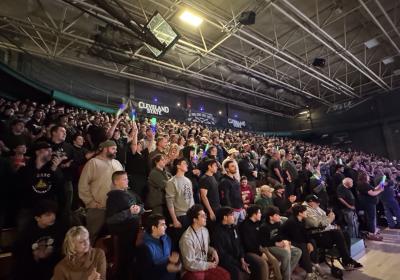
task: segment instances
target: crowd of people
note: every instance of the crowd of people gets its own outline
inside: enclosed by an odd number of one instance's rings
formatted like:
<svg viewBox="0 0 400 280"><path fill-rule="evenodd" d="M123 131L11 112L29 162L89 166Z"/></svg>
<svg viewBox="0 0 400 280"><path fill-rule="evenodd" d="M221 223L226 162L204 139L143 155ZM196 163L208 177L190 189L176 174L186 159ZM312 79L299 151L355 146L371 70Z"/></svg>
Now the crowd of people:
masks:
<svg viewBox="0 0 400 280"><path fill-rule="evenodd" d="M319 251L336 247L343 269L350 270L362 267L350 254L351 238L364 238L380 242L377 211L381 206L388 228L400 229L400 213L397 190L400 179L400 163L359 151L344 150L279 137L265 137L260 134L237 130L212 128L198 123L187 123L170 120L151 121L144 116L134 119L124 112L113 115L101 112L93 112L56 103L41 104L30 100L11 101L0 98L0 228L16 227L18 234L12 250L15 260L13 279L106 279L109 269L104 252L93 246L99 238L107 234L114 237L118 263L113 277L117 279L266 279L271 278L288 280L297 266L306 272L306 279L327 278L319 265Z"/></svg>

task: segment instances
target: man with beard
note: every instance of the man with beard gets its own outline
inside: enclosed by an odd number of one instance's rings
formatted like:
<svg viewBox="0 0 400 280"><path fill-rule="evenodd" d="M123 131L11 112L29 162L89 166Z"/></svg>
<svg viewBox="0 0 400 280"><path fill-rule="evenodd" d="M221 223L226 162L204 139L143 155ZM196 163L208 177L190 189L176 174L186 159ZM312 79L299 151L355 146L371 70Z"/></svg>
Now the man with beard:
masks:
<svg viewBox="0 0 400 280"><path fill-rule="evenodd" d="M90 234L92 241L95 241L105 222L105 214L107 194L111 189L112 182L111 180L113 172L123 170L121 163L115 159L117 151L117 147L114 141L108 140L100 143L99 147L100 153L86 163L82 171L78 186L79 196L84 203L87 209L87 215L86 219L87 223L87 228Z"/></svg>

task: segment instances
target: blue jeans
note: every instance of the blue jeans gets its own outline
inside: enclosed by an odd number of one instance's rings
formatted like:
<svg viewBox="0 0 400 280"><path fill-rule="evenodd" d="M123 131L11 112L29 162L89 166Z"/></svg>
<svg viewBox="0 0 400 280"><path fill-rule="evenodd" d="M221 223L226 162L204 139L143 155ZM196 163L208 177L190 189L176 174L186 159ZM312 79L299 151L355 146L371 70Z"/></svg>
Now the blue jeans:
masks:
<svg viewBox="0 0 400 280"><path fill-rule="evenodd" d="M377 222L376 219L376 205L374 204L367 203L363 203L363 208L365 211L366 220L367 224L367 228L368 232L375 234Z"/></svg>
<svg viewBox="0 0 400 280"><path fill-rule="evenodd" d="M397 224L400 224L400 209L399 205L397 201L393 199L393 200L386 201L382 201L386 218L387 218L388 226L391 227L395 227L397 221ZM394 221L393 216L397 217L396 218L396 222Z"/></svg>

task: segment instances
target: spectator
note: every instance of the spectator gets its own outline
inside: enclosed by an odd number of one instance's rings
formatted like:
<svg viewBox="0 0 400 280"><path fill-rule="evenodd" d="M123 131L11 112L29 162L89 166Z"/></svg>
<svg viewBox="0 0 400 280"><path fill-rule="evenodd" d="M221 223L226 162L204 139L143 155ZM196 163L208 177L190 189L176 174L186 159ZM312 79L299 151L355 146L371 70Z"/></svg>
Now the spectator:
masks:
<svg viewBox="0 0 400 280"><path fill-rule="evenodd" d="M126 170L130 178L131 185L131 189L135 191L143 201L148 193L147 184L147 177L149 172L148 165L149 150L149 146L145 146L145 142L146 143L151 146L151 142L142 140L138 142L138 131L137 127L136 122L132 122L132 127L130 135L131 140L130 145L130 149L128 149L126 157Z"/></svg>
<svg viewBox="0 0 400 280"><path fill-rule="evenodd" d="M149 165L151 169L152 167L152 161L155 156L159 154L167 155L166 154L166 150L168 143L168 141L166 137L163 137L161 136L157 138L156 145L156 149L149 154Z"/></svg>
<svg viewBox="0 0 400 280"><path fill-rule="evenodd" d="M55 202L48 200L41 200L35 204L33 212L34 219L31 220L27 228L17 236L17 238L14 249L14 253L16 261L15 266L15 279L39 279L48 280L51 278L54 267L60 259L61 253L61 246L63 237L65 232L62 227L62 223L56 222L57 206Z"/></svg>
<svg viewBox="0 0 400 280"><path fill-rule="evenodd" d="M304 220L306 216L307 212L306 213L307 208L303 205L298 204L293 207L293 214L288 219L282 226L280 230L283 238L290 241L292 245L300 249L301 251L301 256L299 264L305 270L307 274L306 279L314 280L318 279L317 275L313 272L316 271L324 277L326 275L322 273L322 271L318 263L318 254L314 242L311 238L305 226Z"/></svg>
<svg viewBox="0 0 400 280"><path fill-rule="evenodd" d="M14 143L14 147L11 155L9 158L11 167L13 171L13 172L17 172L20 168L24 166L28 163L29 157L26 156L27 148L24 142L20 142L22 143Z"/></svg>
<svg viewBox="0 0 400 280"><path fill-rule="evenodd" d="M106 130L102 127L100 126L101 122L101 118L95 116L92 121L87 131L87 139L91 150L95 150L98 148L99 144L107 140Z"/></svg>
<svg viewBox="0 0 400 280"><path fill-rule="evenodd" d="M4 143L4 147L2 148L8 151L12 150L15 146L15 143L24 143L29 146L30 142L30 136L26 134L25 129L25 124L23 120L19 119L16 119L12 120L10 125L10 129L0 136L0 140Z"/></svg>
<svg viewBox="0 0 400 280"><path fill-rule="evenodd" d="M244 208L247 209L250 204L254 204L254 196L253 192L251 188L248 184L247 177L243 176L242 176L240 180L240 182L241 194Z"/></svg>
<svg viewBox="0 0 400 280"><path fill-rule="evenodd" d="M76 227L72 227L67 233L64 240L63 248L63 252L65 256L56 266L54 270L53 280L63 280L67 279L74 280L106 280L106 258L103 250L96 248L92 248L90 245L88 230L82 226L78 226Z"/></svg>
<svg viewBox="0 0 400 280"><path fill-rule="evenodd" d="M279 184L277 185L276 185L274 194L273 199L273 203L279 210L281 214L282 215L286 216L288 215L293 203L295 202L297 198L295 195L291 195L288 197L285 196L285 187Z"/></svg>
<svg viewBox="0 0 400 280"><path fill-rule="evenodd" d="M171 218L173 225L173 229L171 233L174 247L178 243L179 239L183 232L190 225L190 221L186 218L186 213L190 207L194 205L193 193L192 188L191 181L183 175L187 172L187 163L185 159L179 158L174 161L174 168L176 171L176 175L166 182L165 193L167 208Z"/></svg>
<svg viewBox="0 0 400 280"><path fill-rule="evenodd" d="M49 142L52 148L52 152L59 157L65 157L65 158L60 165L60 170L62 174L63 187L64 195L64 207L62 211L65 221L69 221L71 214L71 210L73 198L73 191L72 180L73 172L71 168L71 164L73 160L73 149L71 144L65 142L66 136L66 131L65 127L59 125L55 125L50 129L51 137Z"/></svg>
<svg viewBox="0 0 400 280"><path fill-rule="evenodd" d="M248 180L248 182L251 186L254 192L255 192L256 184L257 173L256 166L251 162L249 153L245 152L243 155L242 159L240 160L238 164L239 167L239 171L242 176L246 176Z"/></svg>
<svg viewBox="0 0 400 280"><path fill-rule="evenodd" d="M332 184L328 190L328 194L330 194L332 196L336 196L338 187L342 182L345 177L343 173L344 173L344 166L341 164L337 164L335 167L335 172L332 179Z"/></svg>
<svg viewBox="0 0 400 280"><path fill-rule="evenodd" d="M225 164L225 169L227 173L223 177L219 185L219 187L221 198L221 205L226 206L232 207L234 210L235 224L244 220L245 216L245 212L242 198L241 193L240 182L235 179L236 167L233 161L227 161Z"/></svg>
<svg viewBox="0 0 400 280"><path fill-rule="evenodd" d="M152 214L147 219L147 223L144 238L144 255L141 261L143 263L142 270L142 280L150 279L171 280L176 280L176 275L181 269L181 265L179 261L179 254L172 250L172 245L171 240L167 234L166 236L166 229L167 227L165 218L161 215L157 214Z"/></svg>
<svg viewBox="0 0 400 280"><path fill-rule="evenodd" d="M199 183L200 189L200 195L201 201L207 214L211 221L215 221L216 217L215 214L217 210L221 207L219 194L218 183L214 176L218 169L218 165L216 160L211 160L206 161L207 169L204 175L200 179Z"/></svg>
<svg viewBox="0 0 400 280"><path fill-rule="evenodd" d="M385 213L389 228L394 229L400 229L400 209L398 201L396 199L396 195L394 190L395 186L392 173L390 169L386 169L385 172L386 180L384 184L384 189L381 195L380 194L380 199L383 205ZM376 176L375 182L377 183L383 181L383 175L379 176ZM393 217L396 217L396 221L394 221Z"/></svg>
<svg viewBox="0 0 400 280"><path fill-rule="evenodd" d="M301 255L301 251L299 248L292 246L288 240L285 240L283 236L280 231L282 226L284 222L279 214L280 212L278 208L274 206L267 207L265 223L261 226L260 231L261 246L267 247L269 252L279 260L282 266L280 267L283 280L290 280L292 271L296 266L300 259Z"/></svg>
<svg viewBox="0 0 400 280"><path fill-rule="evenodd" d="M226 175L225 164L228 161L233 161L236 166L236 172L234 176L236 180L240 181L240 178L239 167L236 159L239 153L239 151L234 148L230 148L232 149L228 150L228 155L222 162L222 173Z"/></svg>
<svg viewBox="0 0 400 280"><path fill-rule="evenodd" d="M81 172L85 164L89 159L93 157L94 152L88 152L90 151L84 147L85 140L81 133L77 133L72 136L72 157L71 168L73 192L72 206L72 210L76 210L81 207L82 203L79 198L78 185Z"/></svg>
<svg viewBox="0 0 400 280"><path fill-rule="evenodd" d="M304 204L307 208L307 212L305 220L306 228L310 230L312 239L314 239L318 248L331 248L334 244L338 250L345 269L350 270L360 268L363 266L351 258L349 246L350 246L350 238L343 235L342 231L332 224L335 219L335 215L332 211L326 216L326 212L319 207L319 199L314 195L308 195Z"/></svg>
<svg viewBox="0 0 400 280"><path fill-rule="evenodd" d="M252 205L247 208L247 216L245 220L239 225L239 235L241 236L243 248L247 259L250 264L252 275L256 279L262 280L263 279L268 279L270 274L269 271L269 263L273 267L275 279L280 280L282 279L278 260L273 256L270 253L267 248L261 248L261 237L260 233L261 219L261 208L256 205Z"/></svg>
<svg viewBox="0 0 400 280"><path fill-rule="evenodd" d="M137 235L139 230L140 216L144 211L143 205L137 195L128 191L128 177L126 171L115 171L112 175L112 190L106 195L108 196L106 204L106 221L109 232L117 237L118 255L117 279L130 279L131 275L130 266L133 260Z"/></svg>
<svg viewBox="0 0 400 280"><path fill-rule="evenodd" d="M230 279L229 272L219 266L219 257L217 252L213 247L209 246L210 240L208 231L206 228L207 216L201 205L196 204L189 208L186 215L191 224L183 234L179 242L180 252L181 250L184 271L182 280L225 280Z"/></svg>
<svg viewBox="0 0 400 280"><path fill-rule="evenodd" d="M201 171L197 168L197 155L195 155L195 147L191 146L185 146L181 151L183 158L187 161L188 165L188 170L185 174L185 176L191 180L193 189L194 202L196 203L200 203L199 184L199 179Z"/></svg>
<svg viewBox="0 0 400 280"><path fill-rule="evenodd" d="M351 190L350 190L353 186L353 180L350 178L346 178L342 180L342 184L338 186L337 192L337 196L339 201L340 209L343 216L343 220L344 224L343 228L351 238L359 238L358 227L358 220L357 215L355 211L355 198Z"/></svg>
<svg viewBox="0 0 400 280"><path fill-rule="evenodd" d="M100 154L89 160L84 167L79 182L79 195L87 210L86 222L88 230L91 235L92 241L94 243L105 222L107 193L110 191L112 183L111 179L113 172L123 170L122 164L115 160L117 149L115 142L111 140L107 140L99 144Z"/></svg>
<svg viewBox="0 0 400 280"><path fill-rule="evenodd" d="M212 142L212 145L216 147L217 151L216 158L219 163L222 163L225 157L226 157L224 149L220 146L219 137L216 135L215 135L211 138Z"/></svg>
<svg viewBox="0 0 400 280"><path fill-rule="evenodd" d="M285 174L286 181L285 182L287 195L295 195L295 183L298 178L298 172L295 165L292 160L293 160L293 155L291 152L287 152L283 161L282 162L282 170Z"/></svg>
<svg viewBox="0 0 400 280"><path fill-rule="evenodd" d="M272 157L270 161L269 160L268 171L269 171L268 176L269 181L273 187L274 187L279 184L284 185L285 181L284 182L284 177L282 169L281 170L280 154L278 150L274 150L272 153Z"/></svg>
<svg viewBox="0 0 400 280"><path fill-rule="evenodd" d="M171 174L168 173L165 169L166 162L165 155L159 154L154 157L153 161L154 167L151 171L148 178L148 185L149 191L147 197L146 203L147 207L151 209L153 214L158 214L167 215L168 213L166 205L165 194L165 190L167 181L171 178Z"/></svg>
<svg viewBox="0 0 400 280"><path fill-rule="evenodd" d="M63 196L64 194L62 186L61 175L58 169L58 167L65 158L56 156L52 157L52 152L50 144L43 142L39 142L34 145L32 149L34 153L32 160L30 160L26 166L20 168L17 174L17 184L18 194L20 198L19 205L20 208L18 220L18 226L19 230L22 230L32 218L32 210L35 204L44 199L51 200L58 204L59 208L63 209L63 205L64 201Z"/></svg>
<svg viewBox="0 0 400 280"><path fill-rule="evenodd" d="M360 206L365 212L365 216L367 225L368 233L367 238L371 240L382 241L383 238L377 234L376 222L376 205L378 202L378 196L382 193L384 189L380 183L376 187L371 186L369 182L370 180L369 175L365 172L360 172L358 176L357 189L358 187Z"/></svg>
<svg viewBox="0 0 400 280"><path fill-rule="evenodd" d="M217 210L217 224L211 235L211 244L216 250L220 259L220 266L227 270L230 274L232 280L246 279L250 273L249 264L246 262L244 252L238 232L234 225L235 221L234 216L234 210L229 207L223 207Z"/></svg>
<svg viewBox="0 0 400 280"><path fill-rule="evenodd" d="M256 195L255 202L255 204L259 206L261 209L262 216L265 217L267 207L273 205L273 195L274 189L271 187L267 185L264 185L260 187L260 193Z"/></svg>

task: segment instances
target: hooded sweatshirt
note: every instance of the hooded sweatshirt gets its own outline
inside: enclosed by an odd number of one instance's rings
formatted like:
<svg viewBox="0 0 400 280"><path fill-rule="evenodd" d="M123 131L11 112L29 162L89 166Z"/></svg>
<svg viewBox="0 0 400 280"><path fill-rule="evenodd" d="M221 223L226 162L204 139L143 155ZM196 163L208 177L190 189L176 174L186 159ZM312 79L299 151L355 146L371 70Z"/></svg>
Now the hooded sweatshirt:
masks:
<svg viewBox="0 0 400 280"><path fill-rule="evenodd" d="M54 270L53 280L77 280L88 279L94 268L100 275L100 279L106 279L106 268L107 264L105 255L103 250L98 248L91 248L89 252L80 259L75 261L73 261L66 257L59 262L56 266Z"/></svg>
<svg viewBox="0 0 400 280"><path fill-rule="evenodd" d="M108 196L106 206L106 222L109 228L117 230L121 225L122 229L124 224L127 224L140 217L140 216L144 211L143 205L138 196L131 192L127 190L122 190L112 187L112 190L106 195ZM136 205L140 206L140 210L139 214L131 214L130 208L132 205Z"/></svg>
<svg viewBox="0 0 400 280"><path fill-rule="evenodd" d="M79 182L79 196L85 204L86 208L94 208L96 203L99 203L101 208L105 208L106 206L107 194L110 190L112 174L116 171L122 171L123 168L120 162L114 159L110 160L104 160L99 157L95 157L88 161L85 165L82 171Z"/></svg>

